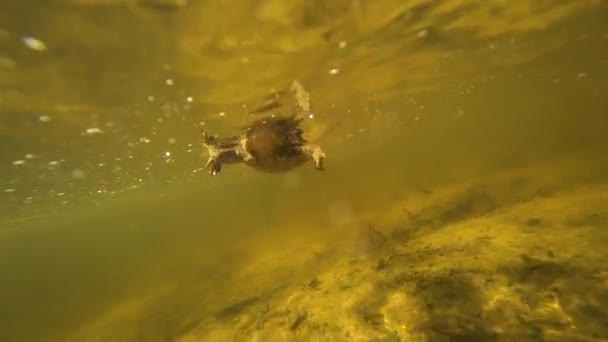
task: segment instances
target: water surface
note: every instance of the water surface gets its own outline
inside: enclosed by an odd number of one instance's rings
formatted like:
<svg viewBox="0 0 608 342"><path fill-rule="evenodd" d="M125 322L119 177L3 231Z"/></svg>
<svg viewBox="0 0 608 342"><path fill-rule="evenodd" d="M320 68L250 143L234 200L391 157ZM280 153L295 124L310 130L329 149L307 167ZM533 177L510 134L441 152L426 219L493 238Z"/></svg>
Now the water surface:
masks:
<svg viewBox="0 0 608 342"><path fill-rule="evenodd" d="M605 151L608 146L608 9L603 1L287 1L174 1L89 0L9 1L0 5L0 299L0 339L8 341L112 341L375 340L432 341L452 339L477 340L596 340L608 337L606 279L608 204ZM259 115L248 113L268 95L287 86L296 79L310 91L313 117L305 122L306 133L328 153L327 171L317 172L311 163L286 174L266 175L237 164L214 178L206 172L197 124L219 134L233 134Z"/></svg>

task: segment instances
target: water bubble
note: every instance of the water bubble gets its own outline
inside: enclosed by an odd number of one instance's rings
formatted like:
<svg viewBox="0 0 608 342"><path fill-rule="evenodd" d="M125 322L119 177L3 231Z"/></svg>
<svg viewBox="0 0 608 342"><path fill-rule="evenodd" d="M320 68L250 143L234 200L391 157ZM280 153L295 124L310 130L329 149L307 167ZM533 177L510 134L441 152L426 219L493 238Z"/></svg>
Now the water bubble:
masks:
<svg viewBox="0 0 608 342"><path fill-rule="evenodd" d="M11 163L16 166L23 165L27 162L24 160L16 160Z"/></svg>
<svg viewBox="0 0 608 342"><path fill-rule="evenodd" d="M50 117L47 115L40 115L39 118L40 121L43 122L48 122L50 121Z"/></svg>
<svg viewBox="0 0 608 342"><path fill-rule="evenodd" d="M308 116L309 119L314 119L314 114L312 113L311 112Z"/></svg>
<svg viewBox="0 0 608 342"><path fill-rule="evenodd" d="M164 156L169 157L171 156L171 152L167 151L165 153L164 151Z"/></svg>

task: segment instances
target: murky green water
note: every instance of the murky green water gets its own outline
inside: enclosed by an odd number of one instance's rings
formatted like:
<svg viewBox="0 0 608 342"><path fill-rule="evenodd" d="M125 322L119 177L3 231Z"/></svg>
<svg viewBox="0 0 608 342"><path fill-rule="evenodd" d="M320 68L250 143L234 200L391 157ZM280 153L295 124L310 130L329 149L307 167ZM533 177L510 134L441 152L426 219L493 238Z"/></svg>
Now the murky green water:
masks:
<svg viewBox="0 0 608 342"><path fill-rule="evenodd" d="M482 1L478 0L344 1L265 1L5 0L0 5L0 305L0 341L354 341L541 341L594 341L608 338L607 244L608 212L608 10L605 1ZM296 80L310 92L313 115L304 122L305 131L327 152L326 170L318 173L311 162L286 174L263 174L241 165L228 166L216 177L207 174L198 124L220 135L234 134L259 114L248 114L269 95Z"/></svg>

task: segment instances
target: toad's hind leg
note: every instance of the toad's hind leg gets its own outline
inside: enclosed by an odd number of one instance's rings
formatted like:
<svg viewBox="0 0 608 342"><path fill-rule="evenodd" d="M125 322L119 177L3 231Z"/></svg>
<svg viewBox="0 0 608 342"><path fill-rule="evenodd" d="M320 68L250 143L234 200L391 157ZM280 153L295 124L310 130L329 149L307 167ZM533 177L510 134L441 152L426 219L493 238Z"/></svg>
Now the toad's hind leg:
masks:
<svg viewBox="0 0 608 342"><path fill-rule="evenodd" d="M324 162L326 158L326 154L323 151L319 145L313 144L308 144L301 147L301 151L314 161L316 169L320 171L324 171Z"/></svg>

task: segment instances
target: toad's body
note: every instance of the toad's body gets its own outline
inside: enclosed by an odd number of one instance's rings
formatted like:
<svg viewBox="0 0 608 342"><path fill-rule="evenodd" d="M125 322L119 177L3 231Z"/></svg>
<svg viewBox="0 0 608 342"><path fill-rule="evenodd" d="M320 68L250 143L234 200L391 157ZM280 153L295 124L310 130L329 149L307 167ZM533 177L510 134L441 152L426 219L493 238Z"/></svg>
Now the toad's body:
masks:
<svg viewBox="0 0 608 342"><path fill-rule="evenodd" d="M297 167L308 161L313 160L318 170L323 170L323 163L325 155L320 146L308 143L302 136L302 130L299 125L302 120L293 117L279 118L270 117L258 120L252 123L241 136L220 139L216 137L209 136L203 131L203 143L209 154L207 165L209 172L215 175L221 171L223 164L233 164L242 162L260 171L272 173L284 172Z"/></svg>

